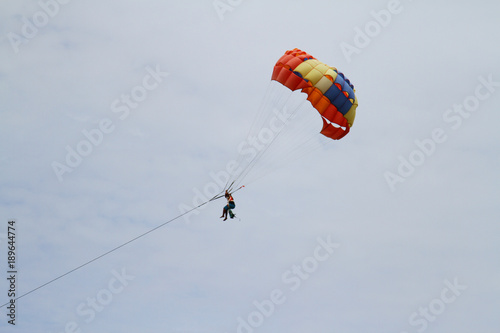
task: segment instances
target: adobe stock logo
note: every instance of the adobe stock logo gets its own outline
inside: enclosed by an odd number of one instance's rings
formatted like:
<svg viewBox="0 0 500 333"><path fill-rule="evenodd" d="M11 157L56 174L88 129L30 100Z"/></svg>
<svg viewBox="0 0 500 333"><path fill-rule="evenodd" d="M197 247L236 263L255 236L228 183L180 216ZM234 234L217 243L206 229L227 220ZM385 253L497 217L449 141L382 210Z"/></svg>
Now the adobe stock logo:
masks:
<svg viewBox="0 0 500 333"><path fill-rule="evenodd" d="M378 11L373 10L369 13L373 19L366 23L362 29L357 25L354 29L355 34L353 38L353 45L343 41L340 45L341 50L348 63L351 63L353 54L360 54L361 50L369 46L373 39L380 35L383 29L388 27L392 21L393 16L401 13L404 7L399 0L391 0L386 4L386 9L382 9Z"/></svg>
<svg viewBox="0 0 500 333"><path fill-rule="evenodd" d="M110 307L118 295L124 292L124 291L135 278L135 276L129 274L124 267L120 271L113 269L111 272L112 276L108 281L105 287L96 292L94 295L87 297L85 301L77 305L75 312L78 316L78 321L74 320L69 321L64 324L64 333L80 333L87 326L97 318L99 313L103 312L106 308Z"/></svg>
<svg viewBox="0 0 500 333"><path fill-rule="evenodd" d="M63 182L65 174L72 172L83 163L84 159L92 154L116 128L117 121L107 117L104 117L98 121L96 128L82 130L81 134L84 138L73 146L69 145L65 146L66 154L62 162L55 160L50 164L59 182ZM158 89L169 73L162 71L159 65L154 68L147 66L144 70L148 73L142 78L141 83L131 88L128 93L124 93L113 101L110 106L111 112L117 114L119 121L124 121L130 116L132 111L138 108L148 97L154 90Z"/></svg>
<svg viewBox="0 0 500 333"><path fill-rule="evenodd" d="M50 20L59 14L61 6L68 4L71 0L42 0L37 2L41 10L35 12L31 17L31 19L23 15L21 19L22 23L20 34L12 32L7 33L7 37L15 53L18 54L20 46L27 43L38 35L39 30L43 28L49 24Z"/></svg>
<svg viewBox="0 0 500 333"><path fill-rule="evenodd" d="M415 328L418 333L424 332L429 326L429 324L435 322L439 316L443 314L451 304L457 301L457 300L468 287L465 285L459 283L458 278L455 277L451 283L448 279L443 282L445 286L441 291L439 297L432 299L429 303L424 306L420 306L417 311L413 312L408 319L408 323ZM409 332L403 331L402 333L407 333Z"/></svg>
<svg viewBox="0 0 500 333"><path fill-rule="evenodd" d="M444 127L437 127L433 129L428 137L418 140L414 140L415 147L406 157L402 155L398 155L398 165L395 172L387 171L384 173L384 177L391 191L394 192L398 183L403 183L416 172L417 168L421 167L425 162L439 150L439 145L447 141L449 137L447 133L451 130L455 131L461 128L465 119L469 119L480 107L482 102L490 98L500 85L500 82L493 80L492 73L485 78L483 75L478 77L479 83L474 90L474 93L465 97L461 103L452 105L454 106L443 111L442 119L449 128Z"/></svg>
<svg viewBox="0 0 500 333"><path fill-rule="evenodd" d="M225 16L227 12L232 12L236 7L240 6L243 1L244 0L214 0L213 3L214 8L221 22L222 20L223 22Z"/></svg>
<svg viewBox="0 0 500 333"><path fill-rule="evenodd" d="M269 293L269 297L260 301L256 300L252 303L253 309L247 315L237 317L237 323L236 333L254 333L260 327L265 324L266 320L274 314L278 307L282 305L288 300L287 295L298 290L302 286L304 282L311 278L314 273L318 270L322 263L328 260L339 246L341 245L332 241L330 234L326 238L318 237L316 246L312 252L312 255L306 257L301 260L300 264L295 264L281 274L281 282L288 288L275 288Z"/></svg>

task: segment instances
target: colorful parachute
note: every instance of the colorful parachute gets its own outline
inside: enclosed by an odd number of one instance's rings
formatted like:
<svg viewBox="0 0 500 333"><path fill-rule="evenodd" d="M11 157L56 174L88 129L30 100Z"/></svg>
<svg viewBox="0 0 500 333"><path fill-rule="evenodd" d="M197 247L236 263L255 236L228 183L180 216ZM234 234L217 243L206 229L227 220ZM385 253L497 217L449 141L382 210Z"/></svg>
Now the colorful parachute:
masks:
<svg viewBox="0 0 500 333"><path fill-rule="evenodd" d="M270 82L260 107L249 130L247 138L238 145L238 156L228 169L232 170L229 175L225 189L238 189L243 183L248 184L316 150L332 139L337 140L343 138L349 131L353 123L358 103L353 86L347 78L335 68L322 63L309 54L298 49L293 49L286 52L275 64Z"/></svg>
<svg viewBox="0 0 500 333"><path fill-rule="evenodd" d="M274 67L272 79L282 84L293 91L299 89L308 95L308 99L316 110L321 114L323 121L323 125L322 134L332 139L337 140L345 136L348 132L353 123L358 102L356 97L354 87L347 78L334 67L331 67L319 61L312 56L305 52L296 48L286 52L278 61Z"/></svg>

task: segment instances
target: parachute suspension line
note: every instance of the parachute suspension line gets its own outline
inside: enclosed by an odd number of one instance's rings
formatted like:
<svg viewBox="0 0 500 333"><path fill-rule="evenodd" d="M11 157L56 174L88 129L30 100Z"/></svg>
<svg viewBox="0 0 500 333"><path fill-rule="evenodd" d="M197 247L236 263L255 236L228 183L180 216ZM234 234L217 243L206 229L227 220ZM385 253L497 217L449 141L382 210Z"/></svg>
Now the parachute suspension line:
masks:
<svg viewBox="0 0 500 333"><path fill-rule="evenodd" d="M257 114L252 118L254 118L252 123L248 130L246 137L248 137L257 129L261 128L265 120L266 116L267 116L265 112L268 106L271 102L273 98L275 98L276 92L275 94L276 87L273 83L273 81L270 81L267 87L266 92L258 109Z"/></svg>
<svg viewBox="0 0 500 333"><path fill-rule="evenodd" d="M296 109L289 124L280 133L279 141L265 148L267 149L259 159L258 168L251 171L251 179L246 179L244 183L249 184L258 180L282 167L299 159L317 150L325 144L328 138L318 133L321 126L321 119L318 115L316 110L310 107L309 103L304 101Z"/></svg>
<svg viewBox="0 0 500 333"><path fill-rule="evenodd" d="M242 185L236 189L235 190L230 192L230 193L234 193L245 187L245 185Z"/></svg>
<svg viewBox="0 0 500 333"><path fill-rule="evenodd" d="M284 106L292 94L293 92L289 90L284 90L281 85L274 81L270 81L266 90L265 96L262 101L245 138L247 144L250 142L252 137L258 136L258 132L262 130L266 122L266 120L269 121L271 108L274 104L274 109L278 110ZM254 156L251 161L245 161L245 154L240 151L235 162L237 167L241 167L244 169L239 172L237 171L230 176L226 184L224 188L230 188L236 181L235 177L240 179L239 174L244 173L245 169L249 167L251 163L257 156ZM241 145L237 147L239 151ZM245 142L241 143L245 145Z"/></svg>
<svg viewBox="0 0 500 333"><path fill-rule="evenodd" d="M310 105L302 105L299 113L309 113L309 116L300 120L300 128L289 126L281 135L286 137L283 141L292 148L286 150L286 154L281 151L279 146L273 145L264 160L258 165L260 170L256 171L254 176L256 180L260 179L268 174L293 162L300 159L306 155L316 151L325 144L328 139L324 136L318 133L321 120L317 116L317 111L310 108ZM254 180L248 180L247 185Z"/></svg>
<svg viewBox="0 0 500 333"><path fill-rule="evenodd" d="M311 153L317 149L322 145L315 144L310 150L307 146L312 143L311 142L315 137L311 137L307 142L304 142L302 146L298 146L291 151L289 155L286 159L282 160L280 164L276 165L276 167L272 169L263 167L263 171L259 174L257 174L250 180L246 182L247 185L259 180L263 178L276 171L275 169L281 168L288 164L289 164L302 158L306 155ZM274 161L270 161L268 165L273 165ZM317 136L317 134L314 135Z"/></svg>
<svg viewBox="0 0 500 333"><path fill-rule="evenodd" d="M264 98L262 100L257 113L254 117L251 125L248 130L247 134L245 138L249 138L252 132L257 126L260 122L260 118L263 117L264 113L262 110L266 107L263 107L268 103L272 95L272 80L268 84ZM234 183L234 181L231 177L232 175L229 176L224 188L230 190ZM237 166L241 165L243 160L242 154L239 154L235 161Z"/></svg>
<svg viewBox="0 0 500 333"><path fill-rule="evenodd" d="M276 140L287 126L286 126L290 121L294 119L297 113L307 101L308 99L302 98L298 105L292 106L292 110L288 114L283 122L283 125L277 130L273 130L273 136L270 141L264 144L262 148L258 151L248 163L233 179L233 183L239 184L239 182L243 180L254 167L258 161L262 158ZM264 106L263 110L262 110L265 116L264 121L270 117L269 114L273 115L273 113L269 112L269 105L275 105L274 110L278 112L283 111L288 106L290 106L289 100L294 92L288 90L286 94L272 94L270 95L279 101ZM258 127L260 131L264 128L264 122L262 122L262 126ZM296 96L304 97L302 94ZM240 160L244 156L240 156ZM237 165L241 165L240 161ZM246 139L248 140L250 136Z"/></svg>
<svg viewBox="0 0 500 333"><path fill-rule="evenodd" d="M255 155L248 163L248 165L235 177L235 182L238 182L244 179L253 169L256 165L269 150L273 145L273 144L280 136L287 127L286 125L295 117L297 112L305 102L305 100L298 105L294 107L285 120L282 127L278 130L274 132L271 140L264 145ZM281 107L275 109L278 110L285 106L289 96L282 98L277 104Z"/></svg>
<svg viewBox="0 0 500 333"><path fill-rule="evenodd" d="M234 180L228 187L226 183L225 190L227 190L229 192L231 192L232 188L234 184Z"/></svg>
<svg viewBox="0 0 500 333"><path fill-rule="evenodd" d="M155 231L171 222L176 220L191 212L196 210L212 201L213 201L221 197L219 194L197 206L167 221L143 233L100 255L88 261L45 283L19 296L14 299L16 301L56 281L86 266L102 258L107 255L112 253L133 242ZM7 303L0 305L0 309L10 304L8 301Z"/></svg>

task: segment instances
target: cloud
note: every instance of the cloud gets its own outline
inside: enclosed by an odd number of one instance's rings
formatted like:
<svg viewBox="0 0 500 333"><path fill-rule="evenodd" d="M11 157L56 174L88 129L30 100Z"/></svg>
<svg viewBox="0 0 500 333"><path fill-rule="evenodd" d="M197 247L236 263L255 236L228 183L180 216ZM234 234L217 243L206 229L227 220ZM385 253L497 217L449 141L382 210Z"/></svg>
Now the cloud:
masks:
<svg viewBox="0 0 500 333"><path fill-rule="evenodd" d="M179 215L179 203L192 203L195 191L214 179L210 177L235 158L261 102L275 62L288 48L300 47L349 76L356 88L360 104L354 126L346 138L326 145L234 194L240 221L220 221L223 200L210 203L187 223L180 219L19 300L19 329L32 332L64 331L67 323L76 322L83 331L154 331L168 328L169 332L236 332L239 317L245 318L256 309L252 302L269 299L271 290L283 287L281 274L311 255L317 238L330 235L341 244L339 251L264 321L258 332L333 331L415 331L407 317L440 295L444 280L457 278L469 288L429 326L467 332L477 326L479 312L486 332L498 326L495 295L498 270L492 263L498 246L496 169L498 144L496 127L499 98L495 91L457 130L449 130L442 114L474 93L480 76L500 80L497 62L500 50L492 41L497 27L495 5L475 6L462 2L453 7L400 0L403 10L348 62L342 53L341 42L352 42L356 31L375 18L370 13L387 8L389 1L337 4L317 0L307 4L236 2L221 22L212 3L151 1L89 4L75 1L60 5L58 13L52 17L14 51L8 33L22 34L23 25L43 9L40 2L5 3L0 17L3 61L0 68L2 174L0 178L1 234L8 218L16 218L19 228L20 292L27 292ZM448 138L392 193L382 175L397 168L399 155L407 158L416 149L415 140L425 140L437 126L447 130ZM108 288L113 271L123 268L136 279L88 324L75 312L78 305ZM67 147L84 149L83 140L91 143L92 151L59 182L51 163L66 163ZM143 99L144 78L157 67L170 74ZM127 106L122 97L127 94L136 96L127 118L111 106ZM114 130L106 134L99 128L103 119L111 120ZM3 320L2 330L14 330Z"/></svg>

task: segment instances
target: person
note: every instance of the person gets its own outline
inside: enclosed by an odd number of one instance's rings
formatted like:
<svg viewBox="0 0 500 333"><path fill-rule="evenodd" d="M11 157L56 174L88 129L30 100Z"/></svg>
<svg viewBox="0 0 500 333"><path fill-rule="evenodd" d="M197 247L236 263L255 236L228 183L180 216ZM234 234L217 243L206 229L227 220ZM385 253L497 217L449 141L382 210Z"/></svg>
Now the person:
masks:
<svg viewBox="0 0 500 333"><path fill-rule="evenodd" d="M219 218L224 218L223 221L227 220L227 218L228 212L231 218L235 217L232 211L235 207L235 204L234 199L230 193L226 190L225 194L225 198L226 198L228 203L223 209L223 213L221 217Z"/></svg>

